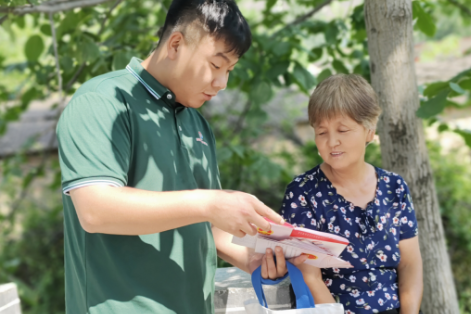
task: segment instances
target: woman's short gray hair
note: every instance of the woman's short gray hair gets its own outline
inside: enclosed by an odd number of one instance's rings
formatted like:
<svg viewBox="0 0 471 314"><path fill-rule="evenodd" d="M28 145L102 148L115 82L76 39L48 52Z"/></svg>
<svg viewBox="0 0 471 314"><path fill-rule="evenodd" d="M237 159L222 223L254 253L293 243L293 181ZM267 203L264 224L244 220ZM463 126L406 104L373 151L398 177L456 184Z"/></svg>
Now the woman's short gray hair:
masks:
<svg viewBox="0 0 471 314"><path fill-rule="evenodd" d="M376 93L368 82L364 78L359 75L353 74L336 74L327 78L319 84L317 86L310 98L308 108L309 122L314 127L326 119L329 120L339 115L346 115L368 129L376 129L378 118L381 113Z"/></svg>

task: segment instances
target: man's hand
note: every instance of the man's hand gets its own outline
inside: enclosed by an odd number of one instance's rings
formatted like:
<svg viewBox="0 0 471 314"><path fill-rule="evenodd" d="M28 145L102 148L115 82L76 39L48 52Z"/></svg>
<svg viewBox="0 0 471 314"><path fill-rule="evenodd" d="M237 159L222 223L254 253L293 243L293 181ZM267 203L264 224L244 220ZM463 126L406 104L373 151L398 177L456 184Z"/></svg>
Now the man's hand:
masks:
<svg viewBox="0 0 471 314"><path fill-rule="evenodd" d="M259 258L253 260L250 265L250 271L252 272L261 265L261 274L264 279L268 278L274 280L283 277L287 272L286 260L284 256L283 251L281 247L276 247L275 251L276 259L276 264L275 262L272 249L268 248L266 250L266 254ZM308 257L304 255L289 259L289 261L295 266L300 267Z"/></svg>
<svg viewBox="0 0 471 314"><path fill-rule="evenodd" d="M142 190L130 187L113 187L105 185L91 185L69 191L80 222L84 230L90 233L99 233L121 235L140 235L157 233L193 224L209 221L215 226L231 234L241 237L247 234L255 235L257 227L267 231L270 230L270 225L263 217L268 218L276 223L282 223L282 218L252 195L242 192L214 190L192 190L159 192Z"/></svg>
<svg viewBox="0 0 471 314"><path fill-rule="evenodd" d="M278 224L284 223L282 217L265 205L254 196L246 193L236 191L224 190L206 190L205 193L207 208L207 220L220 229L238 237L244 237L246 234L255 235L258 227L265 231L269 231L271 227L269 223L263 217L267 218Z"/></svg>

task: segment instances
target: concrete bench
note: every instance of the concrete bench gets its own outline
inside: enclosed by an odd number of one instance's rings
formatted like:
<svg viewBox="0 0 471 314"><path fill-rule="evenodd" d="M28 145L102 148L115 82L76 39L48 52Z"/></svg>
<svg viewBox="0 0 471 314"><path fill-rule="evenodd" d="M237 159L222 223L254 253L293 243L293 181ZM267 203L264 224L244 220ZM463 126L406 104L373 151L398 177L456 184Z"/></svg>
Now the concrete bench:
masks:
<svg viewBox="0 0 471 314"><path fill-rule="evenodd" d="M0 314L21 314L20 301L18 294L16 285L12 283L6 284L0 284Z"/></svg>
<svg viewBox="0 0 471 314"><path fill-rule="evenodd" d="M244 302L250 299L257 299L254 291L252 287L250 275L235 267L221 268L216 270L214 303L215 305L215 314L245 314ZM280 310L291 308L289 292L289 278L278 285L274 286L264 286L264 290L267 301L270 308ZM12 283L0 285L0 314L21 314L20 303L18 296L16 285Z"/></svg>
<svg viewBox="0 0 471 314"><path fill-rule="evenodd" d="M257 299L255 292L252 286L250 275L239 269L234 267L222 268L217 269L215 281L215 294L214 298L215 310L215 314L227 313L230 314L245 314L244 302L250 299ZM264 286L264 291L269 308L275 310L283 310L291 308L291 303L289 291L289 278L279 284L274 286Z"/></svg>

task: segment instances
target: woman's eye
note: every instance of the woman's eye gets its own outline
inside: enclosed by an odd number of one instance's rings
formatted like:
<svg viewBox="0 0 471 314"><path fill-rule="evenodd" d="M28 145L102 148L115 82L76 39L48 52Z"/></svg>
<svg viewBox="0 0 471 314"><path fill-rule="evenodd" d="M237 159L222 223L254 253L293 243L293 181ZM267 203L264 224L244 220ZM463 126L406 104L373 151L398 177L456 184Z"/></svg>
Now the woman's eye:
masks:
<svg viewBox="0 0 471 314"><path fill-rule="evenodd" d="M349 131L347 130L340 130L341 133L345 133Z"/></svg>
<svg viewBox="0 0 471 314"><path fill-rule="evenodd" d="M216 66L213 62L212 64L216 69L220 69L220 67Z"/></svg>

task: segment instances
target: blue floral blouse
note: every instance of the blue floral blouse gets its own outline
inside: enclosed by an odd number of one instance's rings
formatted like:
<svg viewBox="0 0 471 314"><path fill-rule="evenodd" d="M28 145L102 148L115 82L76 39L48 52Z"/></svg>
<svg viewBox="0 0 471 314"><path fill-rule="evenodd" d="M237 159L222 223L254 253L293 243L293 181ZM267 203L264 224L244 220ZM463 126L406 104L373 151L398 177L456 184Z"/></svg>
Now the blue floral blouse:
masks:
<svg viewBox="0 0 471 314"><path fill-rule="evenodd" d="M297 177L288 185L281 209L282 217L292 225L335 234L345 237L351 242L339 257L349 262L355 267L348 269L328 268L322 269L323 279L336 301L343 304L346 314L363 314L376 313L400 307L398 292L397 268L400 260L399 241L417 236L418 232L414 208L406 182L398 175L379 168L375 168L378 180L375 199L366 205L365 209L355 206L339 194L318 166L313 169Z"/></svg>

